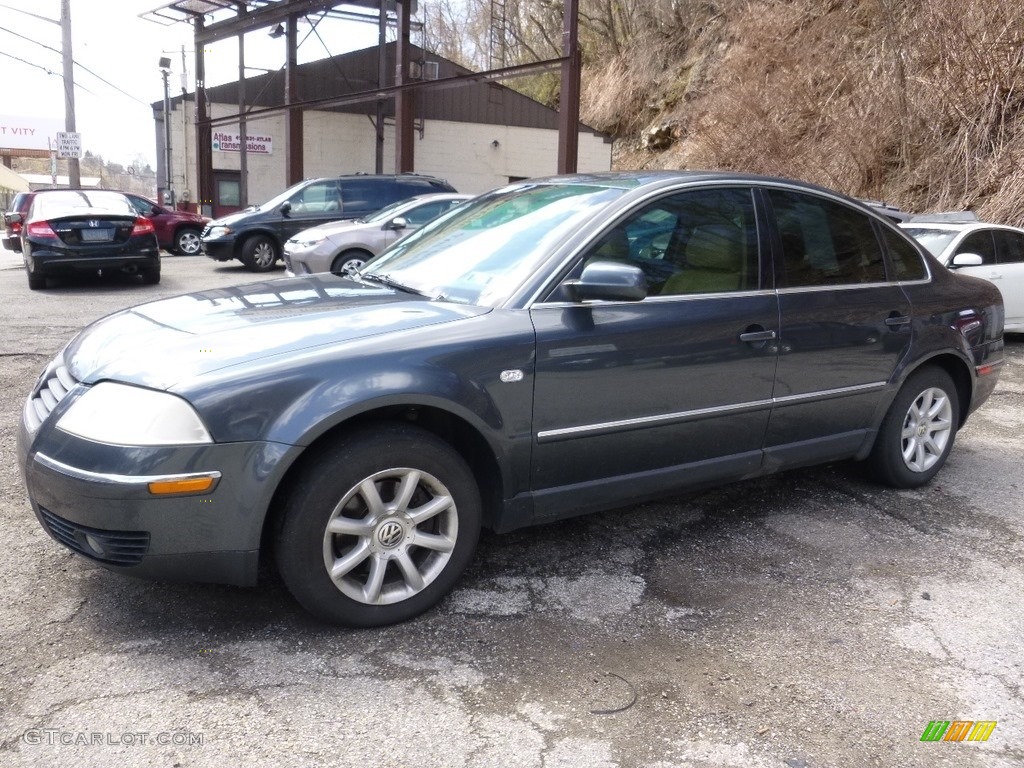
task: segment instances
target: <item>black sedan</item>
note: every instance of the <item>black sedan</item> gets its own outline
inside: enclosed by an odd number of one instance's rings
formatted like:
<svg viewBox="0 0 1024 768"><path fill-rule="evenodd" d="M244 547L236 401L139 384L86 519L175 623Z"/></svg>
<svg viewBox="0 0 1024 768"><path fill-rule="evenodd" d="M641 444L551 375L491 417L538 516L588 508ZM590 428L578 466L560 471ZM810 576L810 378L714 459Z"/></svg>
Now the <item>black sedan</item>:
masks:
<svg viewBox="0 0 1024 768"><path fill-rule="evenodd" d="M288 588L305 608L328 621L357 627L410 619L442 599L471 560L481 525L500 531L623 505L683 489L841 459L864 460L878 480L904 489L928 483L948 458L958 429L993 391L1003 359L1001 298L991 283L949 273L880 214L837 193L785 180L724 174L659 172L562 177L522 182L483 196L394 245L360 273L344 277L325 274L212 290L144 304L107 317L84 330L47 366L26 404L19 433L19 454L34 512L45 529L65 546L115 571L159 578L255 584L258 562L272 553Z"/></svg>
<svg viewBox="0 0 1024 768"><path fill-rule="evenodd" d="M21 248L30 290L45 289L48 277L84 273L114 273L139 274L145 284L157 284L160 280L160 264L159 247L152 222L140 216L125 195L111 191L65 190L48 190L36 192L26 214L14 213L9 216L12 222L21 224Z"/></svg>

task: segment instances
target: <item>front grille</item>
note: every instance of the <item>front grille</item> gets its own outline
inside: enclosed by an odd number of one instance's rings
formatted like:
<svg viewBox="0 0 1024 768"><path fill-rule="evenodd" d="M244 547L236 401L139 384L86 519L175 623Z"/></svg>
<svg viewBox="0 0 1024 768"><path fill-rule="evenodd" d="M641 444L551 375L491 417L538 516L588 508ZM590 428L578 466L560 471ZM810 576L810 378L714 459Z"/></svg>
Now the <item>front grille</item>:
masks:
<svg viewBox="0 0 1024 768"><path fill-rule="evenodd" d="M78 382L58 357L44 372L29 398L25 411L27 425L31 431L35 431L45 420L57 405Z"/></svg>
<svg viewBox="0 0 1024 768"><path fill-rule="evenodd" d="M117 566L130 566L137 565L148 551L150 540L150 533L142 531L120 531L96 529L67 521L44 508L40 507L40 513L46 530L59 542L76 552L96 561Z"/></svg>

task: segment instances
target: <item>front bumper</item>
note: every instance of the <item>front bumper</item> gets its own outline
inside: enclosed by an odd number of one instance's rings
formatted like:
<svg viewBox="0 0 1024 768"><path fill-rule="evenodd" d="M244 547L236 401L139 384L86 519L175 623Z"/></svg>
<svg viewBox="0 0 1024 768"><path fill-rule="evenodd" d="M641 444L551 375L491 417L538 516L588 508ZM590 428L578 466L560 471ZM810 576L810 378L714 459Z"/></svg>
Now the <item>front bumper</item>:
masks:
<svg viewBox="0 0 1024 768"><path fill-rule="evenodd" d="M24 411L18 433L18 457L31 505L42 527L59 543L111 570L140 577L172 581L214 582L247 586L255 584L263 527L273 492L298 449L277 443L259 442L163 447L127 447L95 443L57 430L54 425L67 404L61 403L34 433L29 426L30 404ZM151 491L150 483L171 478L216 473L216 483L208 492L158 496Z"/></svg>
<svg viewBox="0 0 1024 768"><path fill-rule="evenodd" d="M202 252L208 257L216 261L229 261L235 258L235 240L232 238L228 239L211 240L205 239L201 241Z"/></svg>

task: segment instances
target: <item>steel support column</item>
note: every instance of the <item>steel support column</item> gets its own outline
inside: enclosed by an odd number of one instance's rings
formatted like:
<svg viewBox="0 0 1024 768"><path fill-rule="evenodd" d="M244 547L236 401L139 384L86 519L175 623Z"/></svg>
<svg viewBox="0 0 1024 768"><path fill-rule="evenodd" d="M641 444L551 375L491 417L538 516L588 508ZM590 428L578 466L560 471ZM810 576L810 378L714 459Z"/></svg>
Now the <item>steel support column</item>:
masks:
<svg viewBox="0 0 1024 768"><path fill-rule="evenodd" d="M297 39L298 15L289 15L287 19L286 39L285 102L287 110L285 138L286 142L286 185L290 186L302 180L304 175L303 160L303 108L299 106L291 106L301 100L298 85Z"/></svg>
<svg viewBox="0 0 1024 768"><path fill-rule="evenodd" d="M197 149L196 153L198 196L201 214L212 215L214 192L212 149L212 127L209 121L210 116L205 84L205 52L203 46L199 41L204 29L203 17L197 15L194 19L195 29L196 113L195 112Z"/></svg>
<svg viewBox="0 0 1024 768"><path fill-rule="evenodd" d="M396 145L395 168L397 173L414 172L414 144L415 90L400 90L396 95L395 109L396 113ZM410 52L411 0L400 0L398 7L398 36L396 70L396 85L402 85L410 80Z"/></svg>
<svg viewBox="0 0 1024 768"><path fill-rule="evenodd" d="M558 173L576 173L578 164L579 127L581 79L581 56L578 40L578 22L579 0L565 0L563 16L563 62L561 68L561 86L559 102L559 114Z"/></svg>

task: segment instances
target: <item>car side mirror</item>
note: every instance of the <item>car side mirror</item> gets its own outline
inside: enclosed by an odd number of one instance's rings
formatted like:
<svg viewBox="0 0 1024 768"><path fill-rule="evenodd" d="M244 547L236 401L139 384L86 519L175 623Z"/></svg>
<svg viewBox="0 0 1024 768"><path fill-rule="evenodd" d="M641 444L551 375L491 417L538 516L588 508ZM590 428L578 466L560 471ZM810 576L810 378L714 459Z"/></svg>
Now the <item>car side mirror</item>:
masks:
<svg viewBox="0 0 1024 768"><path fill-rule="evenodd" d="M594 261L584 267L580 278L566 281L563 286L570 300L576 302L581 302L589 300L638 301L647 297L647 287L646 278L642 270L633 265L607 261Z"/></svg>
<svg viewBox="0 0 1024 768"><path fill-rule="evenodd" d="M23 223L24 219L23 214L19 212L11 212L3 215L5 225L19 224Z"/></svg>
<svg viewBox="0 0 1024 768"><path fill-rule="evenodd" d="M389 230L402 230L408 228L408 222L406 218L400 216L392 219L388 222L385 228Z"/></svg>
<svg viewBox="0 0 1024 768"><path fill-rule="evenodd" d="M984 264L984 260L982 256L974 253L961 253L954 256L951 263L950 267L964 267L981 266Z"/></svg>
<svg viewBox="0 0 1024 768"><path fill-rule="evenodd" d="M279 206L279 211L283 216L288 217L292 209L292 205L289 201L285 201Z"/></svg>

